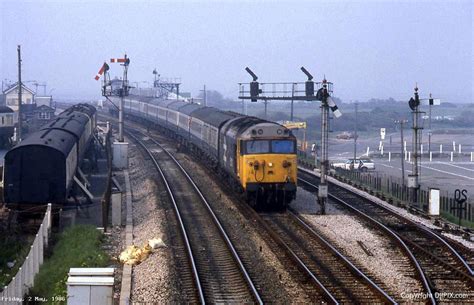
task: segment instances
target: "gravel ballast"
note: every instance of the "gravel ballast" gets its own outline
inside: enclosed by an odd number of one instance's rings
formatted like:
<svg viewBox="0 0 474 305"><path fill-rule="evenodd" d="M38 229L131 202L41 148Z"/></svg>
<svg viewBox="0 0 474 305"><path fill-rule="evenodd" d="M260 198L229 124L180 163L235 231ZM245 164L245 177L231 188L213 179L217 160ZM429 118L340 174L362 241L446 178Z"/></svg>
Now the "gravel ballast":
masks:
<svg viewBox="0 0 474 305"><path fill-rule="evenodd" d="M340 209L329 201L326 207L326 215L316 215L320 208L316 203L315 195L299 187L298 192L297 199L290 205L303 216L313 227L316 231L320 233L353 262L357 266L363 271L367 271L374 277L383 283L388 287L388 291L395 299L402 300L402 293L413 293L423 291L420 283L414 278L407 275L406 269L409 264L408 258L387 238L379 232L373 229L369 228L355 216L351 215L344 210ZM363 247L368 251L371 255L367 254Z"/></svg>

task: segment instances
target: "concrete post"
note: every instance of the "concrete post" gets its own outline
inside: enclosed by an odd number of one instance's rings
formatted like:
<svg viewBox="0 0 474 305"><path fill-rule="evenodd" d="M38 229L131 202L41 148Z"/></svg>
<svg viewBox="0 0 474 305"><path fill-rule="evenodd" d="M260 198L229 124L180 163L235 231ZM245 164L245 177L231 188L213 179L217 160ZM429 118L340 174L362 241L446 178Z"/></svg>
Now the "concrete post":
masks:
<svg viewBox="0 0 474 305"><path fill-rule="evenodd" d="M432 161L432 153L430 150L429 155L429 159L431 163Z"/></svg>
<svg viewBox="0 0 474 305"><path fill-rule="evenodd" d="M421 154L422 156L423 154L423 145L422 143L420 147L421 151L420 150Z"/></svg>
<svg viewBox="0 0 474 305"><path fill-rule="evenodd" d="M34 269L34 274L37 274L39 271L39 241L38 234L36 234L34 243L33 243L35 251L35 253L34 258L35 256L34 264L35 268Z"/></svg>
<svg viewBox="0 0 474 305"><path fill-rule="evenodd" d="M391 152L389 152L388 155L388 161L391 162Z"/></svg>
<svg viewBox="0 0 474 305"><path fill-rule="evenodd" d="M39 265L40 267L43 263L43 251L44 243L43 228L43 224L41 224L40 227L38 236L39 236L38 242L39 254Z"/></svg>
<svg viewBox="0 0 474 305"><path fill-rule="evenodd" d="M458 149L458 153L461 154L462 154L462 152L461 148L462 148L461 144L459 144Z"/></svg>
<svg viewBox="0 0 474 305"><path fill-rule="evenodd" d="M470 161L471 160L472 163L474 160L474 154L472 151L470 155L471 155Z"/></svg>
<svg viewBox="0 0 474 305"><path fill-rule="evenodd" d="M112 193L111 197L112 205L112 226L121 226L122 212L121 213L122 203L122 193L118 192L114 192L116 193Z"/></svg>
<svg viewBox="0 0 474 305"><path fill-rule="evenodd" d="M450 155L450 161L453 162L453 152L451 152Z"/></svg>
<svg viewBox="0 0 474 305"><path fill-rule="evenodd" d="M453 150L455 153L456 149L456 145L454 140L453 142Z"/></svg>
<svg viewBox="0 0 474 305"><path fill-rule="evenodd" d="M443 150L443 146L444 145L440 144L440 154L442 154Z"/></svg>
<svg viewBox="0 0 474 305"><path fill-rule="evenodd" d="M408 158L408 153L405 149L404 154L405 152L404 160L406 161Z"/></svg>
<svg viewBox="0 0 474 305"><path fill-rule="evenodd" d="M408 162L411 162L411 151L409 151L408 154Z"/></svg>
<svg viewBox="0 0 474 305"><path fill-rule="evenodd" d="M30 246L29 258L28 263L29 274L28 279L28 287L33 287L34 279L34 251L33 246Z"/></svg>

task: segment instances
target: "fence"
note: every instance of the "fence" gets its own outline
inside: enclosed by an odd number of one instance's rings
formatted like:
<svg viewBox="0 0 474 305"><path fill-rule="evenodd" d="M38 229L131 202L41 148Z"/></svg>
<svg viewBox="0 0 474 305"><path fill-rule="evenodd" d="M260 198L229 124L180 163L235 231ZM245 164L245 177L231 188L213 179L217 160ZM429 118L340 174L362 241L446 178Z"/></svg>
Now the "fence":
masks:
<svg viewBox="0 0 474 305"><path fill-rule="evenodd" d="M378 196L392 203L397 203L393 201L398 201L398 204L409 202L409 189L406 184L401 184L401 179L386 175L377 173L363 172L353 171L341 169L336 169L333 175L336 179L349 183L354 184L363 190ZM466 209L462 211L452 212L457 205L453 198L445 191L446 196L440 195L440 210L446 214L450 214L454 217L458 217L458 213L461 212L461 219L471 222L474 222L474 209L472 201L466 203ZM418 208L423 209L425 212L428 208L429 200L429 190L422 188L420 188L417 195Z"/></svg>
<svg viewBox="0 0 474 305"><path fill-rule="evenodd" d="M52 217L51 212L51 204L48 204L47 210L33 243L30 248L28 255L14 277L12 279L8 286L5 286L3 291L0 294L0 305L18 304L22 304L23 296L28 293L29 289L34 286L34 277L39 271L40 266L43 264L44 254L44 250L48 243L51 232Z"/></svg>

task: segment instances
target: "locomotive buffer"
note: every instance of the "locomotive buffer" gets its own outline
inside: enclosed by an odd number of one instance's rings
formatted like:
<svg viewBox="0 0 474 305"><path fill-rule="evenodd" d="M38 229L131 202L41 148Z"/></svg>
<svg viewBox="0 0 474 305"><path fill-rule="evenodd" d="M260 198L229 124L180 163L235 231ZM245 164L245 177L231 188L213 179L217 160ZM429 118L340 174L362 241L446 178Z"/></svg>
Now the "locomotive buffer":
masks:
<svg viewBox="0 0 474 305"><path fill-rule="evenodd" d="M291 113L293 114L293 100L308 101L321 101L321 132L320 183L317 196L321 209L321 214L325 214L325 209L328 195L327 176L327 172L329 167L328 154L328 136L329 130L328 126L329 118L329 107L336 118L338 118L342 115L340 111L331 96L333 84L324 78L322 82L314 83L312 75L303 67L301 67L302 72L309 78L306 82L294 82L286 83L282 82L276 83L258 83L258 77L247 67L244 69L252 76L253 80L249 83L239 83L239 99L250 99L253 103L259 100L263 100L265 104L265 119L267 116L267 101L272 100L292 101L292 109ZM304 85L305 90L298 90L298 86ZM315 83L318 88L315 96ZM266 90L265 87L271 87L273 90Z"/></svg>

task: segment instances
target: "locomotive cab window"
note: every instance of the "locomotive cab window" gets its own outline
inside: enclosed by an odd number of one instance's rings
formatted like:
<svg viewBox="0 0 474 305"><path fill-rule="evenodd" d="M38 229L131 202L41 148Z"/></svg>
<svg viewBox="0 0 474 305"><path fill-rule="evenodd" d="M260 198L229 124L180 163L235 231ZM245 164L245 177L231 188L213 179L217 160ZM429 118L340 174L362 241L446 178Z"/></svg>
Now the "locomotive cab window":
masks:
<svg viewBox="0 0 474 305"><path fill-rule="evenodd" d="M254 140L250 141L246 141L245 149L245 153L248 154L256 154L269 153L270 151L270 144L268 140Z"/></svg>
<svg viewBox="0 0 474 305"><path fill-rule="evenodd" d="M290 154L295 153L295 142L290 140L272 140L271 146L271 150L273 153Z"/></svg>

